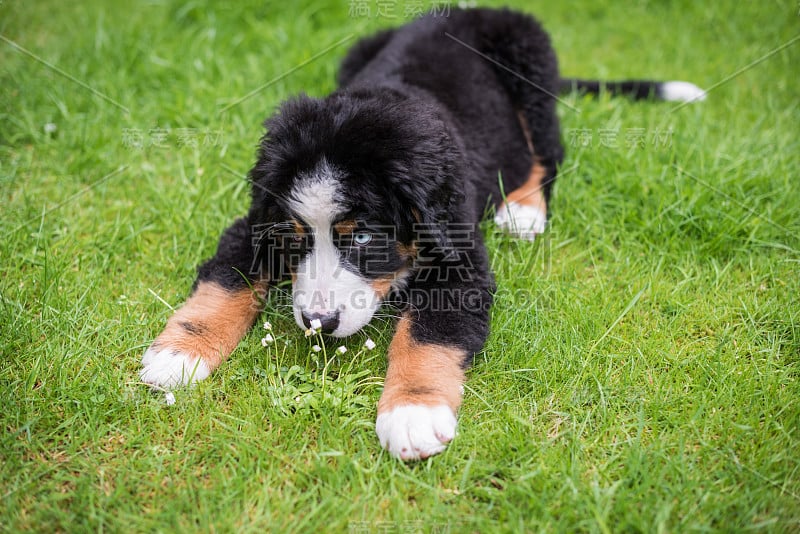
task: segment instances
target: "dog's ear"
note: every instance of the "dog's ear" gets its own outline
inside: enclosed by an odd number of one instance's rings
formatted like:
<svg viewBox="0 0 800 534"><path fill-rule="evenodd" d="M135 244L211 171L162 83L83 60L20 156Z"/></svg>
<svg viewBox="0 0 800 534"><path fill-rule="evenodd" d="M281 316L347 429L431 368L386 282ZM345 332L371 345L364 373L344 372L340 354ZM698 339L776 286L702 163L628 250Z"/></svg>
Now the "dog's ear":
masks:
<svg viewBox="0 0 800 534"><path fill-rule="evenodd" d="M414 225L415 231L415 237L419 242L431 244L443 249L450 248L450 241L448 238L448 229L450 222L449 212L447 208L449 202L444 198L429 198L425 204L421 205L415 214L417 218Z"/></svg>
<svg viewBox="0 0 800 534"><path fill-rule="evenodd" d="M400 190L407 206L415 206L412 214L418 240L434 245L441 250L450 250L453 246L450 236L455 222L467 220L465 212L465 197L458 184L462 183L458 153L441 125L437 125L435 133L417 144L412 151L412 158L406 175L396 185Z"/></svg>
<svg viewBox="0 0 800 534"><path fill-rule="evenodd" d="M288 193L284 189L290 183L293 176L302 169L302 162L312 160L308 155L315 147L307 141L316 137L311 130L314 122L308 119L315 116L320 104L319 100L310 98L304 95L300 95L283 103L274 114L264 121L265 132L260 140L255 164L248 175L252 185L253 203L274 201Z"/></svg>
<svg viewBox="0 0 800 534"><path fill-rule="evenodd" d="M449 191L446 197L435 197L429 200L427 204L415 211L415 239L420 250L433 253L431 258L435 261L457 261L460 254L459 250L464 247L464 224L457 222L465 220L460 216L464 210L464 197L461 193Z"/></svg>

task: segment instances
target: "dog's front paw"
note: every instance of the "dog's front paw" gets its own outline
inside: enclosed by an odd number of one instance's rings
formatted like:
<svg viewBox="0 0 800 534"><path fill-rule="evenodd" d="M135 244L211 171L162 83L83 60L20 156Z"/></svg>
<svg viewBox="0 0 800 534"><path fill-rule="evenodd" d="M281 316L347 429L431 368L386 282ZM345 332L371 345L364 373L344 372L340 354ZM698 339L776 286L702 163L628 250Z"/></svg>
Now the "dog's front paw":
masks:
<svg viewBox="0 0 800 534"><path fill-rule="evenodd" d="M140 372L140 377L142 381L153 386L169 390L184 385L204 379L209 376L211 370L203 359L174 349L158 347L153 345L145 353L142 359L143 367Z"/></svg>
<svg viewBox="0 0 800 534"><path fill-rule="evenodd" d="M502 229L514 236L528 240L534 240L535 236L544 232L546 227L547 219L546 214L539 207L519 203L511 201L501 206L498 210L494 219L496 224Z"/></svg>
<svg viewBox="0 0 800 534"><path fill-rule="evenodd" d="M410 404L396 407L378 415L376 423L376 430L381 444L392 456L404 460L419 460L442 452L450 441L455 437L457 421L452 409L446 405L430 406Z"/></svg>

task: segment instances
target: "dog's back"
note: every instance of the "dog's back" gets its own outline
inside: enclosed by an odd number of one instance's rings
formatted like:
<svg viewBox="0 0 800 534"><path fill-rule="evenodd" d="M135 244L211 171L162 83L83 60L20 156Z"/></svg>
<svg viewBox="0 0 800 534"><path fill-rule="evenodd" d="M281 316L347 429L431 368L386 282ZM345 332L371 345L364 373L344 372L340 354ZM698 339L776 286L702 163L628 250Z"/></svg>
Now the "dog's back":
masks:
<svg viewBox="0 0 800 534"><path fill-rule="evenodd" d="M462 152L469 172L466 186L474 188L466 194L474 200L474 215L476 219L482 215L489 200L497 204L501 199L498 176L502 177L504 191L514 190L527 179L533 163L532 150L554 170L562 155L554 109L558 82L557 62L546 33L532 17L511 11L482 9L454 10L447 17L430 14L404 27L379 33L358 43L342 63L339 79L343 91L387 87L405 94L436 101ZM526 112L537 119L537 139L531 139Z"/></svg>

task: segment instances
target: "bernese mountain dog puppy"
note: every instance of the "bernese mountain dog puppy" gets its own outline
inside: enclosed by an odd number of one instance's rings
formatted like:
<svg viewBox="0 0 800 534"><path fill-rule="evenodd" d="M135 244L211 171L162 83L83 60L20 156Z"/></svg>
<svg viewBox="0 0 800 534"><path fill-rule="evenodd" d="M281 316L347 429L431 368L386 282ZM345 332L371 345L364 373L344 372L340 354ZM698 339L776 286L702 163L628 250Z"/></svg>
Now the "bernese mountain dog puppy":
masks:
<svg viewBox="0 0 800 534"><path fill-rule="evenodd" d="M335 337L349 336L365 327L382 304L390 303L400 311L396 331L388 349L388 368L377 410L376 429L381 445L396 457L409 461L440 453L454 437L467 366L487 340L494 283L478 224L492 210L498 227L528 240L545 230L549 198L564 154L556 111L556 95L565 88L599 92L599 82L559 79L556 56L546 33L533 17L509 10L452 10L447 17L429 14L405 26L380 32L355 44L341 65L338 90L322 99L299 96L284 103L266 123L256 162L249 175L253 185L251 210L223 233L215 256L200 267L191 295L144 354L141 379L163 390L204 379L228 357L258 317L264 293L283 280L291 280L294 317L299 328L313 327ZM701 99L703 91L686 82L633 81L602 84L609 92L674 100Z"/></svg>

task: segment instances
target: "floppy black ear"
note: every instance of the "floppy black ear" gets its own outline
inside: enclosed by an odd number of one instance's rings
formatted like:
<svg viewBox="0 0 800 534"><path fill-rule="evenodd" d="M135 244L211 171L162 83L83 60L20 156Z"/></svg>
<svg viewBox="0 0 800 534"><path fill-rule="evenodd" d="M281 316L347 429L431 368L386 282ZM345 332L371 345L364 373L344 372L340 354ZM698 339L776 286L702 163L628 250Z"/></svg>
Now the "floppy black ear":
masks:
<svg viewBox="0 0 800 534"><path fill-rule="evenodd" d="M418 210L415 215L418 231L417 239L436 245L439 250L451 253L454 247L453 236L464 222L469 220L463 190L463 175L455 149L450 147L447 142L436 146L438 154L422 166L417 175L427 173L428 179L425 184L425 191L412 200L411 205L417 206Z"/></svg>
<svg viewBox="0 0 800 534"><path fill-rule="evenodd" d="M464 222L469 220L466 216L465 195L456 189L461 180L458 174L458 166L449 162L448 154L439 153L430 163L415 160L416 165L394 184L397 197L397 205L406 207L402 217L409 223L402 226L412 229L411 235L407 236L409 241L414 241L417 249L417 267L437 267L444 263L457 263L461 256L459 247L463 248ZM444 163L439 166L432 165L437 161Z"/></svg>
<svg viewBox="0 0 800 534"><path fill-rule="evenodd" d="M331 139L329 124L324 120L325 110L322 101L301 94L284 102L271 117L264 121L265 132L260 141L257 156L257 160L249 175L252 186L252 196L254 204L261 201L271 205L277 199L286 198L290 185L297 174L313 167L323 153L323 145L326 139Z"/></svg>
<svg viewBox="0 0 800 534"><path fill-rule="evenodd" d="M419 245L425 244L434 247L442 252L450 251L453 247L450 235L454 222L452 215L457 210L451 209L453 202L450 194L441 198L437 195L432 198L428 198L423 204L415 204L422 207L415 211L414 238Z"/></svg>
<svg viewBox="0 0 800 534"><path fill-rule="evenodd" d="M281 220L280 211L277 206L276 197L269 190L258 187L263 182L253 180L251 170L251 180L253 184L253 200L247 218L250 227L253 262L250 272L260 272L261 278L273 282L279 282L286 277L285 269L280 254L282 242L276 239L275 233L286 226L286 222Z"/></svg>

